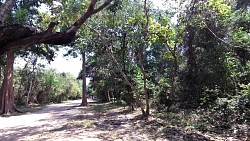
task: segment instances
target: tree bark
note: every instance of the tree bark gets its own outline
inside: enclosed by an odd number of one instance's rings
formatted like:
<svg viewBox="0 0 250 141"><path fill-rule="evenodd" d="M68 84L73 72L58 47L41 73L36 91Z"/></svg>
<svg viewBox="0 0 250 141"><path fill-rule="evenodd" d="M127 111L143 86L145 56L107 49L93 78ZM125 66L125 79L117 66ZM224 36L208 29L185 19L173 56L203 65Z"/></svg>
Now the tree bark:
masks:
<svg viewBox="0 0 250 141"><path fill-rule="evenodd" d="M2 75L2 65L0 63L0 83L1 85ZM0 56L1 56L1 55L0 54Z"/></svg>
<svg viewBox="0 0 250 141"><path fill-rule="evenodd" d="M86 60L85 55L85 51L83 51L81 52L82 56L82 101L81 106L87 106L88 105L87 100L86 91L87 93L86 84L86 62L85 64Z"/></svg>
<svg viewBox="0 0 250 141"><path fill-rule="evenodd" d="M110 91L108 89L107 94L107 99L109 103L111 100L110 95Z"/></svg>
<svg viewBox="0 0 250 141"><path fill-rule="evenodd" d="M30 99L33 83L33 79L30 80L30 85L28 91L26 100L25 104L28 108Z"/></svg>
<svg viewBox="0 0 250 141"><path fill-rule="evenodd" d="M7 52L7 61L6 68L4 74L4 78L1 90L0 99L0 114L7 114L15 112L19 112L18 111L15 107L14 100L13 80L13 73L14 55L14 51L11 50Z"/></svg>
<svg viewBox="0 0 250 141"><path fill-rule="evenodd" d="M11 10L12 8L15 4L16 0L6 0L5 3L3 3L0 7L1 11L0 9L0 25L3 25L6 18L8 14Z"/></svg>
<svg viewBox="0 0 250 141"><path fill-rule="evenodd" d="M147 92L147 87L146 78L146 74L142 61L142 57L141 57L143 54L143 52L142 52L144 48L144 43L142 46L141 52L139 52L138 57L139 62L140 66L140 69L143 75L143 85L145 98L146 106L146 111L142 111L142 112L144 116L148 116L150 112L149 102L149 98Z"/></svg>

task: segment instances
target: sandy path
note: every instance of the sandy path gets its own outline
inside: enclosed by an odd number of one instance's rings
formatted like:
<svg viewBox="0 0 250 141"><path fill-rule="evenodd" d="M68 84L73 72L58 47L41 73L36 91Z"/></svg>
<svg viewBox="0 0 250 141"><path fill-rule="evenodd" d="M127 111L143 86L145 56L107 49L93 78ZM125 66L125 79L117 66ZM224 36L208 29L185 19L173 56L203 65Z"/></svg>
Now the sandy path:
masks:
<svg viewBox="0 0 250 141"><path fill-rule="evenodd" d="M23 115L7 117L0 117L0 141L79 141L124 141L140 141L149 140L150 134L146 133L142 130L135 130L134 126L139 120L134 120L136 114L130 114L119 112L125 109L111 111L114 107L108 108L111 106L103 104L97 105L94 104L87 107L77 107L82 102L79 100L75 100L73 101L69 101L65 103L57 104L50 105L42 110L32 113ZM98 110L103 109L100 111Z"/></svg>
<svg viewBox="0 0 250 141"><path fill-rule="evenodd" d="M102 104L92 103L87 107L76 107L82 102L79 100L75 100L60 104L54 104L48 106L42 110L30 114L8 117L0 117L0 141L202 141L208 141L208 138L199 134L186 132L178 128L165 126L152 117L150 117L146 120L141 120L140 115L140 111L131 113L129 113L122 107L117 108L115 105L109 104Z"/></svg>
<svg viewBox="0 0 250 141"><path fill-rule="evenodd" d="M96 135L88 132L84 132L80 133L75 129L74 133L68 131L63 129L68 123L68 120L72 117L82 113L76 108L71 108L80 104L81 100L76 100L74 101L69 101L66 103L56 104L50 105L43 109L34 113L24 115L8 117L0 117L0 141L16 141L39 140L43 141L46 140L65 140L63 141L70 140L100 140L94 136Z"/></svg>

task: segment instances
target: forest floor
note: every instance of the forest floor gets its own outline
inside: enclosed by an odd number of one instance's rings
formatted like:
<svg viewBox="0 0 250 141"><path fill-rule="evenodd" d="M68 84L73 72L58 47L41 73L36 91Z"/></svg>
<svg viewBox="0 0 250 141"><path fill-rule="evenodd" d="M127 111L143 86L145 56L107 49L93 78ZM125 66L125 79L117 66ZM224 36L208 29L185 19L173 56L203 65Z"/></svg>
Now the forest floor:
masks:
<svg viewBox="0 0 250 141"><path fill-rule="evenodd" d="M70 141L68 140L77 141L120 141L166 141L193 141L226 140L234 140L230 138L220 138L207 134L203 134L197 131L189 131L189 130L172 126L166 126L162 120L151 116L146 119L142 119L140 115L141 114L139 110L135 112L129 112L123 107L110 103L97 103L93 101L88 101L90 102L88 107L79 107L81 100L72 100L74 101L69 101L59 104L55 104L49 105L39 110L24 114L8 117L0 117L0 141L29 141L33 140L38 141Z"/></svg>

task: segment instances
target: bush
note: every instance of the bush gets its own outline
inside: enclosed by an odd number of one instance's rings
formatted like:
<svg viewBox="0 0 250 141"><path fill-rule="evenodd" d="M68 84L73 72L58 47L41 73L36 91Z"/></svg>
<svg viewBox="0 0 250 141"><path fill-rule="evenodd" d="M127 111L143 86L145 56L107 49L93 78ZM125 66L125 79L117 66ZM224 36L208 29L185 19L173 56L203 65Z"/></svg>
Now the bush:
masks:
<svg viewBox="0 0 250 141"><path fill-rule="evenodd" d="M75 99L80 98L81 96L81 85L71 74L63 73L58 73L54 70L48 70L34 73L30 76L31 73L29 69L23 70L19 69L21 70L18 70L22 77L18 77L18 75L15 75L15 81L16 89L18 90L16 96L16 101L17 105L24 105L26 101L28 92L30 87L30 83L32 79L33 85L33 86L30 94L37 99L38 104L58 103L70 99L68 98Z"/></svg>

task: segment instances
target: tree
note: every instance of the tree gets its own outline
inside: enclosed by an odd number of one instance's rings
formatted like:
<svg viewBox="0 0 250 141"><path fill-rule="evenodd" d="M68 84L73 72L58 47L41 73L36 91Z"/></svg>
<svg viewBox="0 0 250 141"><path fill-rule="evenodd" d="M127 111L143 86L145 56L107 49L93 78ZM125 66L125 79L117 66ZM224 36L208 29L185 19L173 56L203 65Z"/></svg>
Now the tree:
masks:
<svg viewBox="0 0 250 141"><path fill-rule="evenodd" d="M145 9L146 17L144 14L143 4L139 2L133 2L133 6L131 5L131 1L124 1L121 3L117 3L117 5L113 5L108 8L108 11L112 13L100 22L95 24L104 23L97 29L93 29L100 39L102 43L96 43L92 46L99 46L102 48L102 52L107 53L107 55L99 54L95 51L95 56L100 55L99 59L100 58L108 58L103 61L105 66L100 67L100 72L94 71L99 74L96 82L100 81L100 83L94 83L95 86L99 85L108 89L113 88L112 83L106 81L114 81L115 83L120 85L119 88L115 87L115 92L114 92L117 96L118 100L123 100L133 106L134 93L136 97L136 102L141 109L144 116L147 116L149 113L149 102L147 88L146 72L145 71L144 66L146 55L143 55L147 46L147 42L148 35L147 31L148 25L143 25L148 15L147 0L145 3ZM134 85L142 85L137 81L135 80L137 73L135 73L138 69L144 73L138 73L138 75L144 74L142 79L143 81L143 89ZM146 112L144 109L144 104L141 97L141 91L146 100ZM107 59L111 59L112 63L106 63ZM111 69L108 73L103 71L107 69ZM119 4L124 5L119 8ZM101 14L106 14L104 10ZM119 72L121 76L117 75ZM123 83L121 79L125 80ZM98 64L99 66L102 64Z"/></svg>
<svg viewBox="0 0 250 141"><path fill-rule="evenodd" d="M85 51L81 51L82 59L82 101L81 105L83 106L87 106L88 105L87 100L87 93L86 78L86 61L85 57L86 59Z"/></svg>
<svg viewBox="0 0 250 141"><path fill-rule="evenodd" d="M46 31L40 31L35 28L27 26L21 25L11 25L1 26L0 29L1 34L0 35L0 54L3 54L7 52L7 64L5 72L4 79L1 91L1 98L0 109L1 109L0 113L3 114L14 112L13 89L13 72L14 54L15 50L18 50L22 48L26 48L32 45L44 43L44 44L59 45L67 44L73 41L76 33L87 19L93 15L99 12L110 4L113 0L107 0L102 4L96 8L95 8L97 4L97 0L91 0L86 12L77 20L66 30L60 32L56 32L52 30L60 23L58 22L51 22L48 27ZM1 24L5 23L5 18L6 20L7 15L15 3L15 0L9 0L0 6Z"/></svg>

